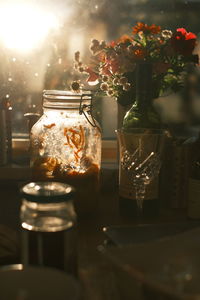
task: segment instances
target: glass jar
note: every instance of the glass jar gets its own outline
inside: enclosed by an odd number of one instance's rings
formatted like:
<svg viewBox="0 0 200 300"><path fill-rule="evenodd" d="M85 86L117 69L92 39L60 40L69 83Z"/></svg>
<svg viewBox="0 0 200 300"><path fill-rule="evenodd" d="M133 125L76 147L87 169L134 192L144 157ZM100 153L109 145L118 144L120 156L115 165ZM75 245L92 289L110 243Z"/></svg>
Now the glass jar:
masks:
<svg viewBox="0 0 200 300"><path fill-rule="evenodd" d="M22 202L20 212L21 225L22 229L22 262L25 266L30 265L37 265L57 268L58 269L63 270L73 275L77 275L76 235L76 216L73 205L73 198L74 192L72 187L66 184L57 182L30 182L21 188Z"/></svg>
<svg viewBox="0 0 200 300"><path fill-rule="evenodd" d="M91 111L91 102L92 96L90 92L80 92L80 93L68 91L49 90L44 92L43 97L43 104L44 114L31 129L31 163L33 180L53 180L65 182L72 185L76 188L75 207L78 217L94 213L96 209L97 205L96 201L98 197L100 165L101 161L101 131L99 126L92 116Z"/></svg>

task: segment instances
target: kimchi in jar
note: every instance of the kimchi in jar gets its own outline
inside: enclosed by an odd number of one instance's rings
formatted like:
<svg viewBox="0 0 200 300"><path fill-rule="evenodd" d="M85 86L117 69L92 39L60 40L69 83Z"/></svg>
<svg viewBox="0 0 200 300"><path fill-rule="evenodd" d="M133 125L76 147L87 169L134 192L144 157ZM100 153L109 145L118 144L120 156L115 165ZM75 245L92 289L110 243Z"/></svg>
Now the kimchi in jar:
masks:
<svg viewBox="0 0 200 300"><path fill-rule="evenodd" d="M31 158L32 180L49 180L65 182L76 188L75 207L78 217L85 215L92 215L96 212L99 186L99 178L101 158L101 131L99 125L94 119L91 113L91 99L92 97L90 92L77 92L53 90L44 91L43 98L43 115L32 128L31 133Z"/></svg>

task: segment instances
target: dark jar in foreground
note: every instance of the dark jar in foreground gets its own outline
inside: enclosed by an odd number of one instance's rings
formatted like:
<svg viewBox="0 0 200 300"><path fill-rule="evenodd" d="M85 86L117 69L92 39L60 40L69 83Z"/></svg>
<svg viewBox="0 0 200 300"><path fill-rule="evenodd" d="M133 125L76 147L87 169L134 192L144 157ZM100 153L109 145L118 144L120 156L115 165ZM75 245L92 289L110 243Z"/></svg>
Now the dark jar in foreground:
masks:
<svg viewBox="0 0 200 300"><path fill-rule="evenodd" d="M22 262L25 266L30 265L46 266L56 268L67 272L74 275L77 275L76 234L76 216L73 205L73 188L67 184L56 182L32 182L21 188L22 201L20 215L22 230Z"/></svg>
<svg viewBox="0 0 200 300"><path fill-rule="evenodd" d="M93 216L96 209L99 189L99 180L101 157L101 133L99 125L93 118L91 110L91 104L92 96L90 92L79 92L81 93L66 91L50 90L43 93L43 115L32 128L31 133L31 159L32 177L34 181L44 180L61 181L70 184L76 188L76 195L74 203L78 217L86 215Z"/></svg>

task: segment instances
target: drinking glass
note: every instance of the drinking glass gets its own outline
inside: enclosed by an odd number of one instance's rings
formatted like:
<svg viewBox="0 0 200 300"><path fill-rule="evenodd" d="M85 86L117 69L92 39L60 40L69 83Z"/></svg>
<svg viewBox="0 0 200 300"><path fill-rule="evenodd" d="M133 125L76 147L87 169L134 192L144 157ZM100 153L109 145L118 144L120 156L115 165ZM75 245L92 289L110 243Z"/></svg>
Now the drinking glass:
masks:
<svg viewBox="0 0 200 300"><path fill-rule="evenodd" d="M161 165L161 162L160 155L154 152L151 152L147 157L143 159L140 156L140 152L138 148L133 155L125 149L124 154L122 160L122 167L129 173L136 191L136 198L139 216L143 211L143 203L145 195L146 187L159 173Z"/></svg>
<svg viewBox="0 0 200 300"><path fill-rule="evenodd" d="M120 177L125 176L128 188L133 188L135 192L135 197L137 204L138 215L143 215L143 204L146 192L146 188L159 174L161 166L162 160L162 155L164 146L164 142L166 134L163 130L151 129L134 129L130 132L125 132L121 130L117 130L118 140L119 140L120 160Z"/></svg>

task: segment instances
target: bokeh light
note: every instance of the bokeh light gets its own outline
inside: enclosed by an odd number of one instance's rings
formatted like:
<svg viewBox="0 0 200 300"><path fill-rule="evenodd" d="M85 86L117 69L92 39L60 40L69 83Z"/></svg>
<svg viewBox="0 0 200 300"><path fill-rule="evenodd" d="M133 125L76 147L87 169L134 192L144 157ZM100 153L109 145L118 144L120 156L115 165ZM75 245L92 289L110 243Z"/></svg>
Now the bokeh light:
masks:
<svg viewBox="0 0 200 300"><path fill-rule="evenodd" d="M0 6L0 39L3 44L8 48L20 52L28 52L40 46L51 29L54 29L58 27L58 21L55 15L51 12L42 9L32 4L18 3L14 4L8 3Z"/></svg>

